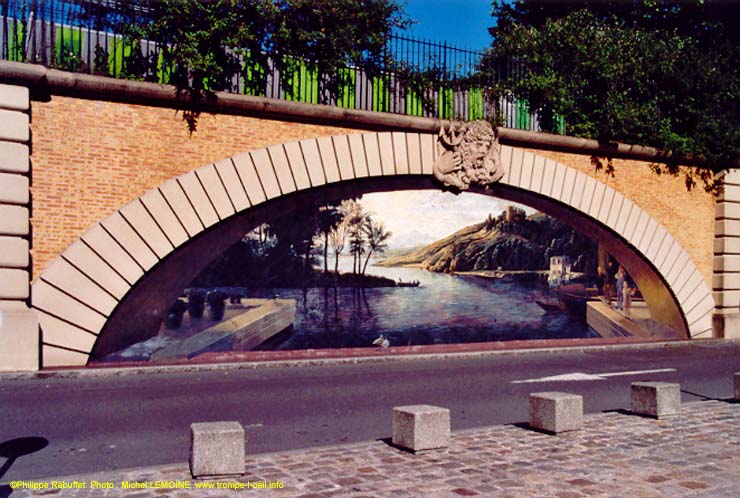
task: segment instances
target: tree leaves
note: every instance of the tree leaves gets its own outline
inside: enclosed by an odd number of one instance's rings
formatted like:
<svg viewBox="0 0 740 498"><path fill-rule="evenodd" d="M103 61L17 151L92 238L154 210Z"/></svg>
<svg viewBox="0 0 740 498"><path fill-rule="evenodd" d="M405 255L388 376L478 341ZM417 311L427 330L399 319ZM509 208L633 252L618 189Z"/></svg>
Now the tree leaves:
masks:
<svg viewBox="0 0 740 498"><path fill-rule="evenodd" d="M689 189L700 183L709 191L718 192L713 173L734 166L740 157L740 50L737 31L729 21L738 19L737 7L719 2L688 2L677 4L656 1L636 0L632 2L570 2L554 5L522 1L512 4L496 2L493 9L499 24L490 30L495 39L484 66L493 67L492 61L510 57L518 62L518 70L505 75L504 87L527 100L542 117L542 125L556 131L555 115L564 116L567 134L606 142L617 141L652 146L678 157L690 157L702 159L706 167L687 171L686 184ZM660 170L677 175L678 167L670 165Z"/></svg>
<svg viewBox="0 0 740 498"><path fill-rule="evenodd" d="M142 74L161 74L160 64L165 67L171 76L169 80L190 103L183 115L192 133L196 130L200 104L214 96L217 91L236 90L240 80L249 94L266 86L268 61L277 72L289 75L296 71L298 59L311 71L318 71L318 93L320 103L328 103L341 97L341 89L349 83L350 73L340 69L350 66L361 68L371 76L377 74L386 62L386 40L394 29L406 26L409 22L397 0L323 0L319 2L308 0L160 0L148 2L145 16L121 13L118 19L130 45L135 46L143 39L156 42L159 57L137 61L137 71L129 71L132 77ZM285 91L291 91L292 79L288 77L281 79Z"/></svg>

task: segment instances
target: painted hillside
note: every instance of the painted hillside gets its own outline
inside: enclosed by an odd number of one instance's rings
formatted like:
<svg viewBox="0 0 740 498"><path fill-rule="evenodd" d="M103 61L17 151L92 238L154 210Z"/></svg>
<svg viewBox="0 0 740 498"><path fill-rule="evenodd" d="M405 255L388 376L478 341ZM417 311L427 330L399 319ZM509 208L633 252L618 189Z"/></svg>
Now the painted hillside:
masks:
<svg viewBox="0 0 740 498"><path fill-rule="evenodd" d="M416 266L430 271L441 272L484 270L541 270L549 268L549 260L552 255L568 255L574 263L574 270L587 273L595 273L597 244L560 221L540 213L527 216L523 210L511 208L496 217L490 216L483 222L466 227L443 239L404 255L388 258L379 266Z"/></svg>

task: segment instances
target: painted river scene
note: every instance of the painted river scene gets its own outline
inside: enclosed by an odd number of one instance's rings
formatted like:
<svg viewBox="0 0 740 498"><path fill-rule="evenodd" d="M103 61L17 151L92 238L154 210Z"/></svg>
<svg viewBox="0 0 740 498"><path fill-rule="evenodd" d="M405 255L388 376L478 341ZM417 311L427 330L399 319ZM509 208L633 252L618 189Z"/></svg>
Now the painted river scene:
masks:
<svg viewBox="0 0 740 498"><path fill-rule="evenodd" d="M527 207L484 195L468 193L459 195L438 191L407 191L369 194L324 205L307 207L258 226L210 264L182 293L153 337L107 356L102 361L176 361L227 352L395 347L503 341L602 337L586 322L586 299L604 299L604 287L609 278L603 268L616 269L619 263L599 249L598 244L563 222ZM639 307L639 288L630 290L630 297ZM626 274L627 287L633 285Z"/></svg>

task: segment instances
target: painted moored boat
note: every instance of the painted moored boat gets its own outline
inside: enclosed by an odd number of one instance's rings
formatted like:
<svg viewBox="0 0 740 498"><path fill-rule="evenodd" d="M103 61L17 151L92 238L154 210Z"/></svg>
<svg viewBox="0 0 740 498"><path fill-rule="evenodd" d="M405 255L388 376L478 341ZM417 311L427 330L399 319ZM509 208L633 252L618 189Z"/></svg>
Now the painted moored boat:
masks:
<svg viewBox="0 0 740 498"><path fill-rule="evenodd" d="M420 285L420 281L416 280L417 281L404 282L401 280L399 280L396 285L399 287L417 287Z"/></svg>
<svg viewBox="0 0 740 498"><path fill-rule="evenodd" d="M562 306L570 315L585 318L586 314L586 305L587 301L598 297L598 289L587 287L585 285L576 283L576 284L561 285L557 290L559 302Z"/></svg>
<svg viewBox="0 0 740 498"><path fill-rule="evenodd" d="M534 300L544 311L548 313L564 311L559 301L548 301Z"/></svg>

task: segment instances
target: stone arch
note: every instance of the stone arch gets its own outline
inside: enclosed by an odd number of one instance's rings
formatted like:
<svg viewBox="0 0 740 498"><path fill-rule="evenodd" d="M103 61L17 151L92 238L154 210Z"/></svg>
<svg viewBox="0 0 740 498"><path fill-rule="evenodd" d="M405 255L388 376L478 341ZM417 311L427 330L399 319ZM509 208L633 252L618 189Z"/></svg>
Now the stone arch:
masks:
<svg viewBox="0 0 740 498"><path fill-rule="evenodd" d="M120 335L135 334L136 324L158 322L162 310L146 308L147 299L160 292L170 298L191 280L184 280L207 258L228 246L260 220L319 195L327 197L395 189L434 188L431 169L440 152L436 134L382 132L326 137L276 145L238 155L191 171L145 193L89 229L44 270L33 284L32 303L39 315L42 332L42 360L44 366L84 365L95 350L100 353L111 349ZM507 174L491 191L477 191L516 200L558 216L577 214L582 229L593 236L604 238L611 247L628 252L631 270L646 281L648 274L660 281L652 301L657 308L679 311L680 323L675 323L689 338L711 334L714 302L710 289L688 254L663 226L619 192L581 172L532 153L504 145L501 156Z"/></svg>

